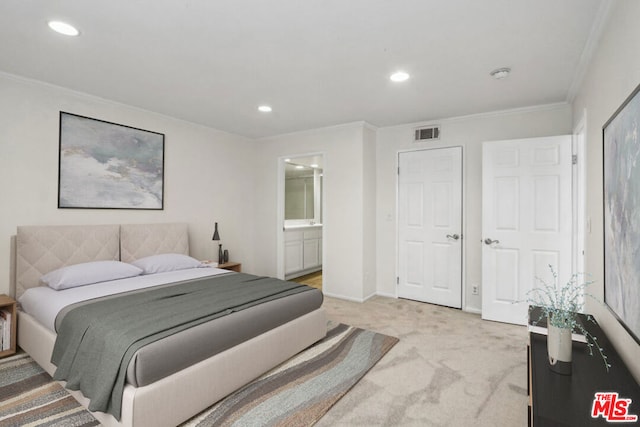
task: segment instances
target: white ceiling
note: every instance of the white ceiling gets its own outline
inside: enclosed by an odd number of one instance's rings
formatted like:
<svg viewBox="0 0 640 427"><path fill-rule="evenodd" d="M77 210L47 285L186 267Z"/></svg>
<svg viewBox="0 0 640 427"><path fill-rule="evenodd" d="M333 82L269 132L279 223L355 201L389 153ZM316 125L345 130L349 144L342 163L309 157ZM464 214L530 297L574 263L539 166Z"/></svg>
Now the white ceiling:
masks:
<svg viewBox="0 0 640 427"><path fill-rule="evenodd" d="M588 42L607 0L123 0L1 0L0 5L0 71L39 80L252 138L363 120L377 127L566 101L571 99L572 83L578 78L588 56ZM65 20L80 29L81 36L72 38L53 33L46 25L52 19ZM489 72L498 67L512 67L512 75L500 82L489 77ZM390 82L388 76L399 68L411 74L411 79L399 84ZM266 114L256 111L259 104L271 104L274 112Z"/></svg>

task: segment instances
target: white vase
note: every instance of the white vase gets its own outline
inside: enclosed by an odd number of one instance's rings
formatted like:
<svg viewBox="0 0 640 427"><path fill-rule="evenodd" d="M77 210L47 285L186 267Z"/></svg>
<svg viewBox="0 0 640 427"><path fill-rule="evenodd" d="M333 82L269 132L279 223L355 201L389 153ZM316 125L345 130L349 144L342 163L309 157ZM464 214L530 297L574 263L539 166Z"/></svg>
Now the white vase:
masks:
<svg viewBox="0 0 640 427"><path fill-rule="evenodd" d="M554 372L565 375L571 375L572 348L571 329L565 328L559 328L549 324L548 327L548 332L547 343L550 368Z"/></svg>

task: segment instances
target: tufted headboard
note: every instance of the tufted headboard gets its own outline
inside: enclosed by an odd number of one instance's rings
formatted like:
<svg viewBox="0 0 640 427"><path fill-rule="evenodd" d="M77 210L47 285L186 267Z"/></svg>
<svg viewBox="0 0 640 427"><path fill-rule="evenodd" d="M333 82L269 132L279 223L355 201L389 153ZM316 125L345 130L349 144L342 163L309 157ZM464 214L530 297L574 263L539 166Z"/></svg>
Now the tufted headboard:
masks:
<svg viewBox="0 0 640 427"><path fill-rule="evenodd" d="M188 224L142 224L120 225L110 225L35 226L18 226L16 238L16 284L15 295L17 299L27 289L40 285L40 276L64 266L92 261L109 260L121 260L126 263L152 254L169 253L178 253L189 254L188 231Z"/></svg>
<svg viewBox="0 0 640 427"><path fill-rule="evenodd" d="M26 289L40 285L40 276L63 266L98 260L119 260L119 225L92 225L90 226L21 226L17 228L16 245L16 297L20 296Z"/></svg>
<svg viewBox="0 0 640 427"><path fill-rule="evenodd" d="M174 253L189 254L188 228L187 224L179 223L167 223L163 224L132 224L120 226L120 257L123 262L131 262L137 259L156 254L165 253Z"/></svg>

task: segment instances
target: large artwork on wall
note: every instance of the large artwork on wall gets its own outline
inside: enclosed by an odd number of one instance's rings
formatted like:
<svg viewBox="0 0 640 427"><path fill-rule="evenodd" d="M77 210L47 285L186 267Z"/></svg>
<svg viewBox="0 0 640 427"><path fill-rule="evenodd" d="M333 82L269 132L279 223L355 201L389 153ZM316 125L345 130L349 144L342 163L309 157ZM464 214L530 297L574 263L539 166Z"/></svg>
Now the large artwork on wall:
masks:
<svg viewBox="0 0 640 427"><path fill-rule="evenodd" d="M640 207L640 87L639 85L603 127L604 197L604 229L605 303L636 340L640 341Z"/></svg>
<svg viewBox="0 0 640 427"><path fill-rule="evenodd" d="M148 131L64 112L60 112L58 208L143 209L163 209L164 147L164 134Z"/></svg>

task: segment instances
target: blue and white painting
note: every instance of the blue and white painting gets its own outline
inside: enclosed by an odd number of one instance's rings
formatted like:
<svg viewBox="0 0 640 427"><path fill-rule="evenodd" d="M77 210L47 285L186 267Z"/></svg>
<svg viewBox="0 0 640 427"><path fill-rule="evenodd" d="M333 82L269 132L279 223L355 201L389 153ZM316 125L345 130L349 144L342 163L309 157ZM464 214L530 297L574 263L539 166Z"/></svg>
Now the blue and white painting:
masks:
<svg viewBox="0 0 640 427"><path fill-rule="evenodd" d="M152 132L62 112L60 118L59 200L57 205L61 208L104 208L127 209L163 209L164 134Z"/></svg>
<svg viewBox="0 0 640 427"><path fill-rule="evenodd" d="M605 274L605 302L640 343L640 133L640 96L636 91L633 96L605 126L603 131L604 169L604 232Z"/></svg>

